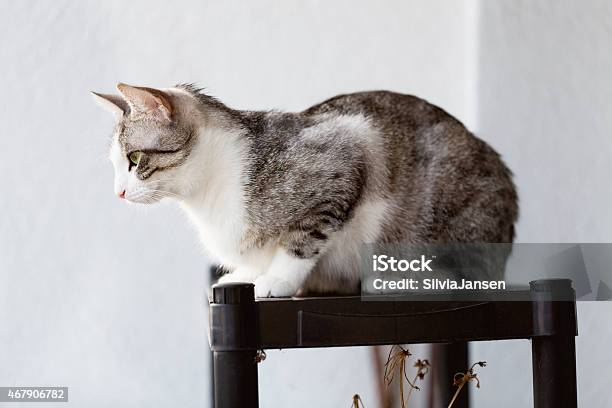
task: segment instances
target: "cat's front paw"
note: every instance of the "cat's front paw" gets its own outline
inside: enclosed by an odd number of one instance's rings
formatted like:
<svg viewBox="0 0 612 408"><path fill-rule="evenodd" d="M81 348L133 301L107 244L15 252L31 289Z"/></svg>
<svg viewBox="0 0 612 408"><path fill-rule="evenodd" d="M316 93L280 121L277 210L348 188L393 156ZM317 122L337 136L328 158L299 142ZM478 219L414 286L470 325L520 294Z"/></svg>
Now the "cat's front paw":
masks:
<svg viewBox="0 0 612 408"><path fill-rule="evenodd" d="M271 275L265 275L258 277L255 281L255 297L291 297L297 292L298 288L290 282L284 279Z"/></svg>
<svg viewBox="0 0 612 408"><path fill-rule="evenodd" d="M220 283L253 283L255 279L254 274L248 272L241 269L225 274L220 277L217 282Z"/></svg>

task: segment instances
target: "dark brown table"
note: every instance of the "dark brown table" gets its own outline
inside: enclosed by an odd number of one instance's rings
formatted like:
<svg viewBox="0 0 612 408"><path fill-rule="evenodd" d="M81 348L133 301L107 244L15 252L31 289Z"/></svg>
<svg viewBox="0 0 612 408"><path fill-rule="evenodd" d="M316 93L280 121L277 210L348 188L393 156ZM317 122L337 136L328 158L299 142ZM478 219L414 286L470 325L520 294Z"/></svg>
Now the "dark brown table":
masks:
<svg viewBox="0 0 612 408"><path fill-rule="evenodd" d="M539 408L577 407L575 343L577 333L575 296L570 279L532 281L529 288L498 294L494 300L448 300L448 295L420 295L418 300L408 301L392 296L386 296L373 300L364 300L360 297L333 297L266 299L255 299L253 284L218 284L213 286L210 302L210 346L213 353L214 396L216 408L259 408L258 395L257 350L273 349L430 343L444 343L457 344L487 340L530 339L532 344L534 407Z"/></svg>

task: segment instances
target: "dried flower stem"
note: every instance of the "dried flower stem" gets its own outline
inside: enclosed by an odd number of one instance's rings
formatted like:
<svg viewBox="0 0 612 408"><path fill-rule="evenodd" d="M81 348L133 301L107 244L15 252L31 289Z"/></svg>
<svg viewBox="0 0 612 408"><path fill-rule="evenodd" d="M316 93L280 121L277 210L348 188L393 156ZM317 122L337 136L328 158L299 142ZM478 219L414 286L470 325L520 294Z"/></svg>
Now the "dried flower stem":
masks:
<svg viewBox="0 0 612 408"><path fill-rule="evenodd" d="M404 398L404 378L411 388L419 389L407 377L405 364L407 359L411 356L411 353L407 350L398 345L394 345L390 350L385 368L384 379L388 387L391 384L395 376L395 372L399 367L399 380L400 396L402 404L402 408L406 408L406 402Z"/></svg>
<svg viewBox="0 0 612 408"><path fill-rule="evenodd" d="M476 387L480 389L480 383L476 373L474 371L475 366L486 367L486 361L480 361L475 363L464 373L459 372L454 375L453 380L453 385L458 387L453 397L448 406L448 408L451 408L458 396L460 392L464 385L471 381L476 381Z"/></svg>
<svg viewBox="0 0 612 408"><path fill-rule="evenodd" d="M420 388L416 386L416 380L421 380L422 381L429 370L430 364L427 359L422 360L418 359L414 366L418 369L412 382L414 385L410 389L406 398L406 401L408 401L414 389L419 390Z"/></svg>
<svg viewBox="0 0 612 408"><path fill-rule="evenodd" d="M351 407L354 408L365 408L365 406L359 395L360 394L355 394L352 399L352 402Z"/></svg>
<svg viewBox="0 0 612 408"><path fill-rule="evenodd" d="M448 406L448 408L451 408L459 394L461 390L464 385L464 383L463 383L461 384L460 384Z"/></svg>

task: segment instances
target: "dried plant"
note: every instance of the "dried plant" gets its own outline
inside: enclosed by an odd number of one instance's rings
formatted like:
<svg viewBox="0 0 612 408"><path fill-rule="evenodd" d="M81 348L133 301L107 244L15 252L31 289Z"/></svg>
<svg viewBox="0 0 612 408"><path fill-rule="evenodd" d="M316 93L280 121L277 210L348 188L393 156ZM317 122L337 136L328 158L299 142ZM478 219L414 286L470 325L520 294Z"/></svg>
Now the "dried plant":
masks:
<svg viewBox="0 0 612 408"><path fill-rule="evenodd" d="M399 382L400 396L402 404L402 408L407 408L406 401L404 397L404 379L413 390L414 388L419 389L415 384L408 379L406 371L406 361L412 354L407 350L398 345L394 345L390 350L385 367L384 379L388 387L392 383L395 377L395 372L399 370Z"/></svg>
<svg viewBox="0 0 612 408"><path fill-rule="evenodd" d="M427 359L423 360L419 359L415 362L414 367L418 369L412 382L415 385L411 387L406 398L406 402L408 401L414 389L419 390L421 389L416 385L417 380L423 381L426 375L429 371L431 365Z"/></svg>
<svg viewBox="0 0 612 408"><path fill-rule="evenodd" d="M264 361L265 360L267 356L265 350L257 350L256 356L255 357L255 361L256 363L260 363Z"/></svg>
<svg viewBox="0 0 612 408"><path fill-rule="evenodd" d="M352 398L351 408L365 408L365 406L359 394L355 394Z"/></svg>
<svg viewBox="0 0 612 408"><path fill-rule="evenodd" d="M476 373L474 371L475 366L486 367L486 361L480 361L473 364L465 373L459 372L454 375L453 380L453 386L457 386L458 388L448 406L448 408L451 408L458 396L460 392L464 385L471 381L476 381L476 387L480 389L480 383Z"/></svg>

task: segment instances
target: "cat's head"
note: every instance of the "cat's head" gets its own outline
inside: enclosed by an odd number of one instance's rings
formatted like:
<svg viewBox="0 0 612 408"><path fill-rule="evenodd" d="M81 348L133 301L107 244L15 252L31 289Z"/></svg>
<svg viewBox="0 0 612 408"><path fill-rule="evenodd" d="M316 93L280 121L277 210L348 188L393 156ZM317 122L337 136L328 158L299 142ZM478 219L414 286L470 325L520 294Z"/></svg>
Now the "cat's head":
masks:
<svg viewBox="0 0 612 408"><path fill-rule="evenodd" d="M156 89L130 86L121 83L116 86L121 95L107 95L92 92L97 102L115 115L117 121L110 150L110 157L115 173L114 190L118 197L137 203L154 203L165 197L179 198L189 193L190 157L196 144L195 128L192 124L194 114L193 103L187 94L174 90L161 91Z"/></svg>

